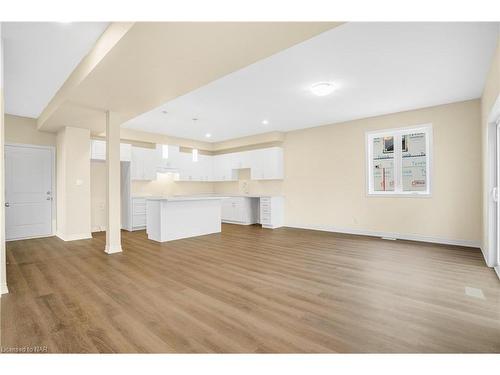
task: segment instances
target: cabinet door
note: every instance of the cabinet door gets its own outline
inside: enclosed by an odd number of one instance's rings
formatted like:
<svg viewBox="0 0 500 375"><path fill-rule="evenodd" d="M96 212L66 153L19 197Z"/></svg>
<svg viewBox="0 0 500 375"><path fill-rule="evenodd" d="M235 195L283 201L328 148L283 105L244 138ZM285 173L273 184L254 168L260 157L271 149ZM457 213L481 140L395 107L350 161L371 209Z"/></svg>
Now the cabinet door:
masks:
<svg viewBox="0 0 500 375"><path fill-rule="evenodd" d="M131 144L122 144L124 143L120 144L120 160L123 161L131 161L131 152L132 148Z"/></svg>
<svg viewBox="0 0 500 375"><path fill-rule="evenodd" d="M244 222L245 220L245 215L246 211L245 204L245 198L235 198L233 202L233 220L237 222Z"/></svg>
<svg viewBox="0 0 500 375"><path fill-rule="evenodd" d="M143 163L142 158L141 149L137 147L132 147L131 156L131 179L134 180L140 180L142 179L143 171Z"/></svg>
<svg viewBox="0 0 500 375"><path fill-rule="evenodd" d="M233 203L232 199L224 199L222 202L222 207L221 214L222 220L227 221L234 221L234 214Z"/></svg>
<svg viewBox="0 0 500 375"><path fill-rule="evenodd" d="M106 160L106 142L102 140L91 140L91 159L96 160Z"/></svg>
<svg viewBox="0 0 500 375"><path fill-rule="evenodd" d="M251 178L255 180L276 179L283 179L283 152L282 148L278 147L271 148L254 150L253 157L254 160L252 164Z"/></svg>
<svg viewBox="0 0 500 375"><path fill-rule="evenodd" d="M157 171L160 161L159 154L156 149L144 149L143 153L144 153L144 161L143 180L155 180Z"/></svg>

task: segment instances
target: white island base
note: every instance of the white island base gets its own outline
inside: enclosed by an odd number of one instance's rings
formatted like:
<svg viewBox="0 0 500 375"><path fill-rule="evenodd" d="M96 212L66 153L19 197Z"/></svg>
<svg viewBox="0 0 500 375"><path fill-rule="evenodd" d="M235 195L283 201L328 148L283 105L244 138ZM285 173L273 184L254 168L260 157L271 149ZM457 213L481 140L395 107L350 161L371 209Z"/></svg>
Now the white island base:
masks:
<svg viewBox="0 0 500 375"><path fill-rule="evenodd" d="M221 204L223 197L165 197L163 198L148 198L146 202L146 228L148 239L159 242L162 242L203 235L221 232Z"/></svg>

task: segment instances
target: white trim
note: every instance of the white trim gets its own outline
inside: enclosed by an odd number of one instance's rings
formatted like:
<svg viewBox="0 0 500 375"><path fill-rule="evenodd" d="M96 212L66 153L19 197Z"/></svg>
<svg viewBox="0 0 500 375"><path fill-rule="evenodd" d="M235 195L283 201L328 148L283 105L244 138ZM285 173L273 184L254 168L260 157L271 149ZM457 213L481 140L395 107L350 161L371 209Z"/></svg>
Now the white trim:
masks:
<svg viewBox="0 0 500 375"><path fill-rule="evenodd" d="M487 226L487 231L486 235L488 240L487 245L487 249L482 249L483 255L487 265L491 267L499 265L498 259L500 254L497 254L498 250L498 234L497 225L499 212L497 212L497 203L492 198L493 189L498 185L497 169L498 169L497 151L498 123L500 119L500 96L499 94L488 117L488 122L486 126L486 144L487 150L486 159L486 190L483 190L484 198L486 201L486 217L487 223L483 224Z"/></svg>
<svg viewBox="0 0 500 375"><path fill-rule="evenodd" d="M56 147L51 145L39 145L33 144L15 143L9 142L4 144L4 146L18 147L33 148L44 149L48 149L51 153L52 168L51 185L52 196L51 215L51 234L48 236L40 236L26 237L13 239L9 239L8 241L38 238L50 237L56 235L57 220L56 213L56 202L57 198L56 181Z"/></svg>
<svg viewBox="0 0 500 375"><path fill-rule="evenodd" d="M310 225L284 225L287 227L301 229L314 230L338 233L360 235L365 236L393 238L395 239L434 243L440 244L479 248L480 246L480 241L473 240L451 239L436 237L426 236L415 234L407 234L388 232L375 231L349 228L341 228L332 226Z"/></svg>
<svg viewBox="0 0 500 375"><path fill-rule="evenodd" d="M122 248L121 245L106 245L105 248L105 253L110 254L112 254L122 252Z"/></svg>
<svg viewBox="0 0 500 375"><path fill-rule="evenodd" d="M8 289L7 284L0 284L0 296L4 294L8 294L9 293Z"/></svg>
<svg viewBox="0 0 500 375"><path fill-rule="evenodd" d="M48 235L32 236L26 237L12 238L5 241L7 242L23 240L36 239L43 238L47 238L55 236L55 234L53 235Z"/></svg>
<svg viewBox="0 0 500 375"><path fill-rule="evenodd" d="M500 279L500 265L495 267L494 268L494 269L499 279Z"/></svg>
<svg viewBox="0 0 500 375"><path fill-rule="evenodd" d="M423 197L428 198L432 196L432 185L433 179L432 170L433 159L432 161L433 151L433 127L431 123L417 125L398 128L392 128L365 132L365 156L366 160L365 164L366 168L365 174L366 178L365 187L366 185L366 193L368 197ZM426 165L427 177L427 191L402 191L401 173L402 169L402 158L398 157L402 155L401 148L401 136L409 132L421 132L426 134L426 153L427 161ZM394 156L393 160L394 166L394 180L395 184L394 191L376 191L373 189L372 166L373 160L372 155L373 139L390 135L394 137Z"/></svg>
<svg viewBox="0 0 500 375"><path fill-rule="evenodd" d="M56 233L56 236L62 240L65 241L72 241L86 239L92 239L92 237L91 233L84 233L67 235L60 233Z"/></svg>

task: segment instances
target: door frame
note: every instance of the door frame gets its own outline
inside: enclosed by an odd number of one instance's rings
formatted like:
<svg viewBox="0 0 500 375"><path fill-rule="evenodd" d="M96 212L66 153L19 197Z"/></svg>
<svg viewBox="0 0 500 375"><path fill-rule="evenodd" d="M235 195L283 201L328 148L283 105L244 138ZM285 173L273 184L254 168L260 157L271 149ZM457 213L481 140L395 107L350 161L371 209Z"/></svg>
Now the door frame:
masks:
<svg viewBox="0 0 500 375"><path fill-rule="evenodd" d="M56 201L57 197L56 184L56 150L55 146L50 146L30 144L18 143L7 142L3 145L7 146L23 148L32 148L49 150L51 155L51 166L52 170L51 183L52 198L51 211L51 232L50 236L54 236L56 233L57 218L56 215ZM6 242L14 241L23 239L27 239L49 237L42 234L42 236L34 236L15 239L6 240ZM4 170L4 179L6 182L5 168ZM4 159L6 152L4 147ZM5 203L5 196L4 201Z"/></svg>
<svg viewBox="0 0 500 375"><path fill-rule="evenodd" d="M495 202L493 197L495 187L497 190L497 197L500 197L499 187L500 174L499 176L500 164L500 149L498 149L500 144L500 94L496 100L488 116L486 140L487 152L487 164L486 169L487 181L486 191L483 192L487 201L487 228L488 250L486 255L483 248L483 253L487 266L494 267L500 279L500 232L499 228L500 222L500 212L499 208L500 202Z"/></svg>

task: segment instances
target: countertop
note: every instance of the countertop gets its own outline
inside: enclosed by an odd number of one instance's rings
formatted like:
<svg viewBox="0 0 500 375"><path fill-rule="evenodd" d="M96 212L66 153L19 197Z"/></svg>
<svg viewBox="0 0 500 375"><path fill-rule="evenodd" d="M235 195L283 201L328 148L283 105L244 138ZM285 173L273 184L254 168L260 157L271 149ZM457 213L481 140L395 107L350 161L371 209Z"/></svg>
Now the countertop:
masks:
<svg viewBox="0 0 500 375"><path fill-rule="evenodd" d="M157 197L159 196L153 196L145 197L146 200L155 200L176 201L183 201L204 200L221 200L229 197L227 196L209 196L194 195L190 196L163 196Z"/></svg>

